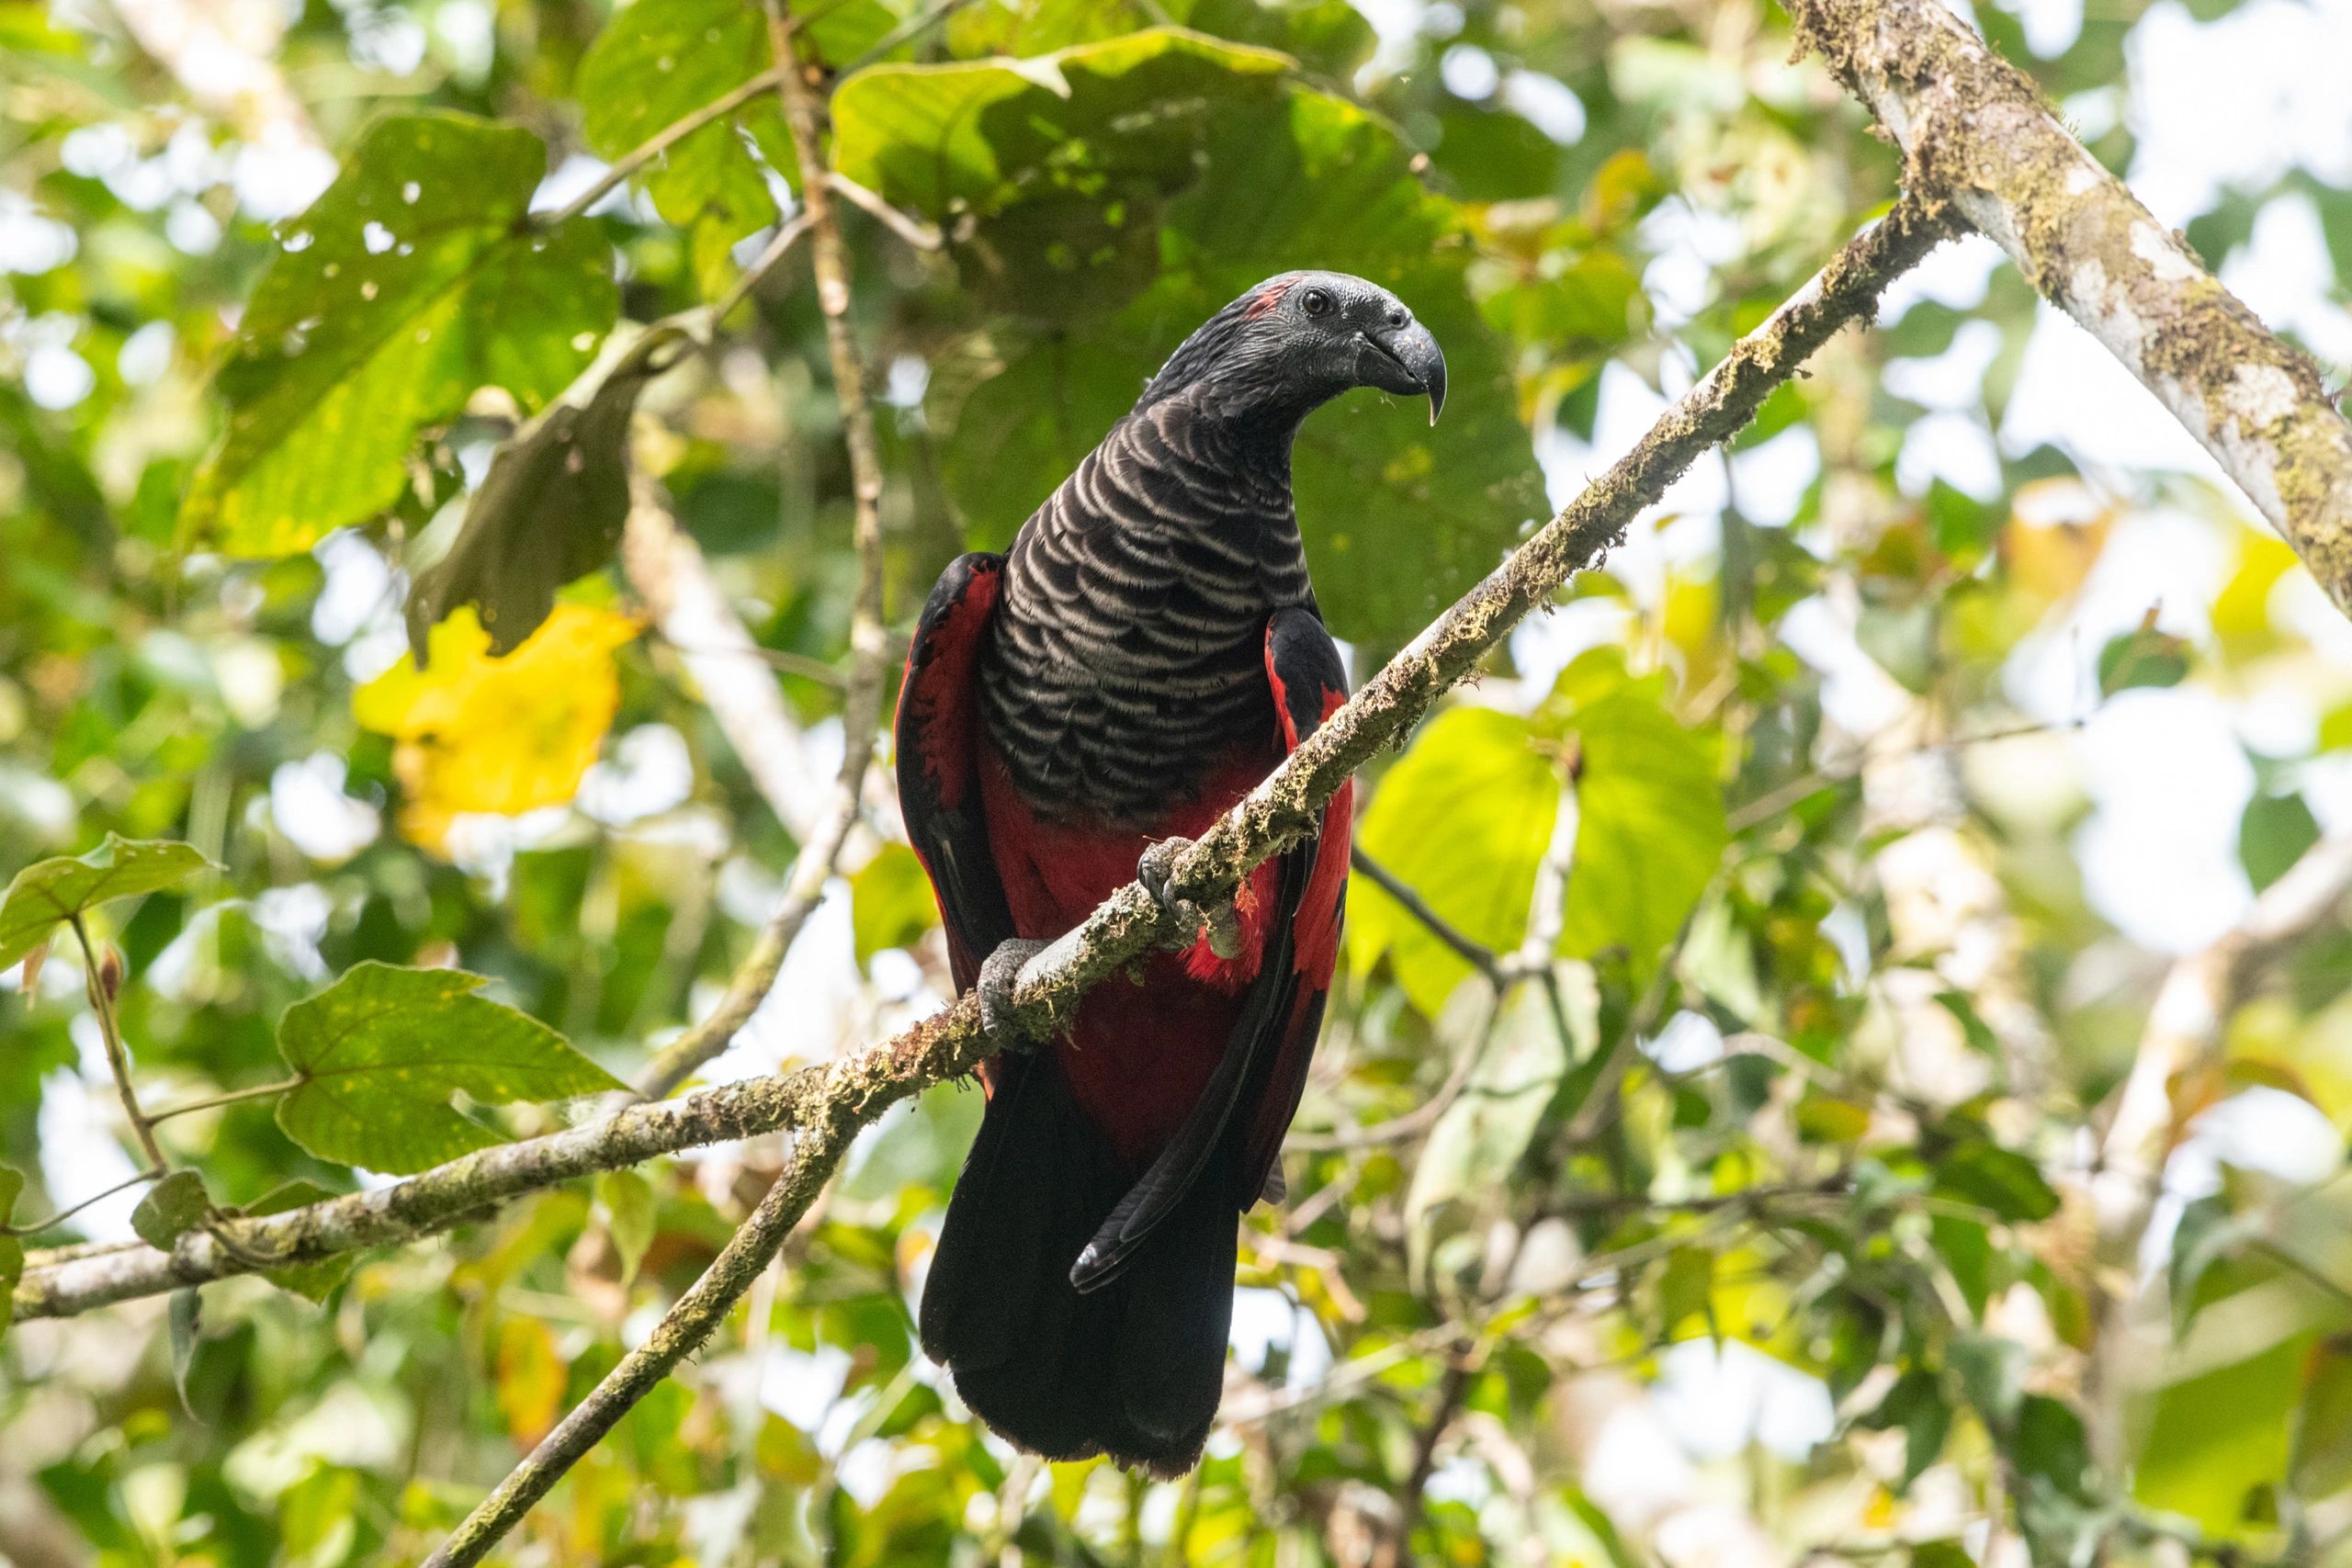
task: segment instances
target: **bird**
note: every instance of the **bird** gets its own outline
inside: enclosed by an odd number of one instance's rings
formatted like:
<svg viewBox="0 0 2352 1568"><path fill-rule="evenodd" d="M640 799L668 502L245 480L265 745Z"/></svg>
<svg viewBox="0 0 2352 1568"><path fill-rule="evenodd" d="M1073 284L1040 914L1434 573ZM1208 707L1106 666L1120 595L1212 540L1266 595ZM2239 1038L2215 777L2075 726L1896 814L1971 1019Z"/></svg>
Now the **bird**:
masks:
<svg viewBox="0 0 2352 1568"><path fill-rule="evenodd" d="M1012 1024L1012 990L1023 964L1131 879L1173 908L1168 876L1178 854L1347 699L1346 667L1317 605L1293 501L1291 447L1306 415L1352 388L1428 398L1432 423L1445 400L1445 363L1434 336L1392 292L1349 274L1302 270L1267 278L1211 316L1170 355L1136 400L1000 552L962 555L937 580L910 643L895 722L896 770L908 836L933 886L957 992L977 990L984 1029L1004 1047L980 1066L984 1116L955 1186L922 1289L919 1339L971 1411L1017 1448L1054 1461L1096 1457L1166 1479L1197 1464L1221 1399L1241 1215L1260 1198L1281 1199L1280 1146L1298 1103L1337 960L1351 843L1351 786L1332 796L1315 835L1257 867L1190 947L1158 953L1087 993L1049 1040L1023 1040Z"/></svg>

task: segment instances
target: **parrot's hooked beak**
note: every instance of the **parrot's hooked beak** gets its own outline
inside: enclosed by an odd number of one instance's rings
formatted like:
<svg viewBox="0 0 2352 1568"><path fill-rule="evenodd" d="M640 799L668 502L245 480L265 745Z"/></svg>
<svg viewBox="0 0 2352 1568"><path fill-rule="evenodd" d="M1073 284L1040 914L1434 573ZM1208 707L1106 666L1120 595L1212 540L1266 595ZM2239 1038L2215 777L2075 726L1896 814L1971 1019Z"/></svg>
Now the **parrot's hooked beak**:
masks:
<svg viewBox="0 0 2352 1568"><path fill-rule="evenodd" d="M1403 373L1398 378L1374 378L1375 383L1392 391L1423 393L1430 398L1431 424L1435 423L1443 405L1446 389L1446 369L1443 356L1432 334L1416 319L1400 327L1366 334L1366 344L1378 357Z"/></svg>

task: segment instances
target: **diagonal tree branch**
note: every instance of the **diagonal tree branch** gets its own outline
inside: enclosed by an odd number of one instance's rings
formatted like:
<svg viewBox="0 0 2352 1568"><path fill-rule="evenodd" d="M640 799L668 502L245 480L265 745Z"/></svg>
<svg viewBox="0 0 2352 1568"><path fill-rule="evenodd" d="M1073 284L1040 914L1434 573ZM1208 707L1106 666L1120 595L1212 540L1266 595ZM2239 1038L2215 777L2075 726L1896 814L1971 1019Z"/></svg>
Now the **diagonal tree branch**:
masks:
<svg viewBox="0 0 2352 1568"><path fill-rule="evenodd" d="M2352 615L2352 427L2334 406L2311 359L2277 338L2059 124L2037 89L1938 0L1788 0L1798 35L1872 111L1907 154L1909 186L1931 200L1948 199L2007 253L2034 287L2084 326L2158 398L2215 459L2297 552L2338 607Z"/></svg>
<svg viewBox="0 0 2352 1568"><path fill-rule="evenodd" d="M1363 761L1395 742L1525 615L1592 560L1702 452L1736 434L1768 395L1843 325L1868 318L1883 288L1954 231L1951 220L1907 201L1854 241L1665 413L1643 440L1417 638L1179 863L1178 876L1189 890L1236 885L1241 866L1267 857L1313 827L1322 804ZM224 1223L235 1253L209 1235L192 1232L169 1254L144 1247L67 1258L32 1259L14 1298L18 1317L64 1316L113 1302L254 1270L254 1258L295 1263L447 1230L517 1194L681 1149L849 1116L862 1126L900 1099L971 1070L991 1049L968 996L896 1037L838 1062L628 1109L595 1122L469 1156L395 1185L260 1219ZM1015 999L1031 1021L1047 1021L1070 1008L1086 989L1173 932L1150 897L1131 884L1023 969Z"/></svg>

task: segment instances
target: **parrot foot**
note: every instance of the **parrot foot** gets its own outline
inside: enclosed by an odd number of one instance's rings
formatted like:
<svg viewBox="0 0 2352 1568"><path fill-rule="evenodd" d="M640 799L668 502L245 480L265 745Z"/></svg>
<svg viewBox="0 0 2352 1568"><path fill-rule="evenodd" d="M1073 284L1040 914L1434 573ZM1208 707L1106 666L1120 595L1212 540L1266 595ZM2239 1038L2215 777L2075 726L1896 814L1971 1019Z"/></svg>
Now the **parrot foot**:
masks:
<svg viewBox="0 0 2352 1568"><path fill-rule="evenodd" d="M1137 863L1136 879L1161 908L1177 919L1182 930L1191 934L1204 931L1212 951L1220 959L1232 960L1241 950L1238 917L1230 899L1211 907L1172 896L1170 886L1177 858L1193 847L1193 840L1178 836L1153 841L1143 852ZM1189 935L1178 945L1190 946L1194 938Z"/></svg>
<svg viewBox="0 0 2352 1568"><path fill-rule="evenodd" d="M1050 945L1046 941L1013 938L1002 941L982 963L975 985L984 1032L1003 1049L1013 1051L1032 1050L1036 1043L1018 1027L1014 1014L1013 994L1020 972L1028 961Z"/></svg>

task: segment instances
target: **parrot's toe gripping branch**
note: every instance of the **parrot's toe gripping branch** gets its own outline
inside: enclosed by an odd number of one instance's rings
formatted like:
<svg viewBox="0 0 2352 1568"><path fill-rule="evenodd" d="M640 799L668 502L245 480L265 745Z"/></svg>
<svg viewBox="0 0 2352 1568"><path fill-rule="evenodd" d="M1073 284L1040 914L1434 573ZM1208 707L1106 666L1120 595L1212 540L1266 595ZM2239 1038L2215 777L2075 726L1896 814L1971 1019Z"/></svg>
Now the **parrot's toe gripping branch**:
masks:
<svg viewBox="0 0 2352 1568"><path fill-rule="evenodd" d="M984 1032L1004 1050L1023 1051L1034 1048L1035 1042L1018 1026L1012 995L1021 971L1027 962L1050 945L1046 941L1013 938L1001 942L981 964L975 984Z"/></svg>
<svg viewBox="0 0 2352 1568"><path fill-rule="evenodd" d="M1173 836L1149 844L1137 862L1136 878L1148 894L1177 921L1183 937L1174 946L1190 946L1204 930L1212 951L1221 959L1230 960L1238 955L1241 945L1238 914L1231 899L1209 907L1172 895L1170 886L1177 860L1193 846L1193 840Z"/></svg>

